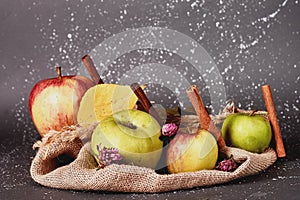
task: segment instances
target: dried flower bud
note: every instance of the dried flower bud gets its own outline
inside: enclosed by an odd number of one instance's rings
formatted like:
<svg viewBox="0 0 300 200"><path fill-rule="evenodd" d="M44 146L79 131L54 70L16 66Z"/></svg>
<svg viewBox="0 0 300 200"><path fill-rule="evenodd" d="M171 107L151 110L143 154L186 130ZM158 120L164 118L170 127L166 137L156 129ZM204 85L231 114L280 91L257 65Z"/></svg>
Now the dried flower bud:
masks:
<svg viewBox="0 0 300 200"><path fill-rule="evenodd" d="M228 159L224 159L223 161L219 162L217 166L214 168L222 171L224 171L231 172L235 170L238 166L237 164L232 157Z"/></svg>
<svg viewBox="0 0 300 200"><path fill-rule="evenodd" d="M176 134L178 130L178 126L174 123L167 123L169 124L164 124L162 128L162 135L165 136L172 136Z"/></svg>
<svg viewBox="0 0 300 200"><path fill-rule="evenodd" d="M105 166L109 165L113 161L117 161L122 159L121 155L119 154L119 150L117 148L113 148L101 147L101 144L100 144L96 146L99 153L98 158L102 165L103 164Z"/></svg>

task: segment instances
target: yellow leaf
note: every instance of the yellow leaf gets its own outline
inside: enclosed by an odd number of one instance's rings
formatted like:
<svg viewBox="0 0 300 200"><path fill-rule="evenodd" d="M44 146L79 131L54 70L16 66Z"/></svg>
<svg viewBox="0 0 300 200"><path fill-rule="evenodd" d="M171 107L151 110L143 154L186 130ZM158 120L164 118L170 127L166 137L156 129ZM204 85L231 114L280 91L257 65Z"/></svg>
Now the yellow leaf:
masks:
<svg viewBox="0 0 300 200"><path fill-rule="evenodd" d="M77 122L80 124L90 124L101 120L119 111L127 109L133 109L138 99L134 93L129 86L120 85L114 84L98 84L87 91L83 97L81 101L77 117ZM142 86L143 90L146 86Z"/></svg>

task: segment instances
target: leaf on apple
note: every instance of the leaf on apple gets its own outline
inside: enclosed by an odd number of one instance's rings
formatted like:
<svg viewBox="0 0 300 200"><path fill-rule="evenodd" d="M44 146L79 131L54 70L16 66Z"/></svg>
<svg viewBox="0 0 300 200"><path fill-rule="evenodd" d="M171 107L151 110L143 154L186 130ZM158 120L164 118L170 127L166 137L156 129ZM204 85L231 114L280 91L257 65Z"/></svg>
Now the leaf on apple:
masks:
<svg viewBox="0 0 300 200"><path fill-rule="evenodd" d="M138 99L134 93L129 86L113 84L98 84L87 91L83 97L81 101L78 113L77 120L79 124L88 124L100 121L111 115L116 112L128 109L133 109ZM142 86L143 90L146 86Z"/></svg>

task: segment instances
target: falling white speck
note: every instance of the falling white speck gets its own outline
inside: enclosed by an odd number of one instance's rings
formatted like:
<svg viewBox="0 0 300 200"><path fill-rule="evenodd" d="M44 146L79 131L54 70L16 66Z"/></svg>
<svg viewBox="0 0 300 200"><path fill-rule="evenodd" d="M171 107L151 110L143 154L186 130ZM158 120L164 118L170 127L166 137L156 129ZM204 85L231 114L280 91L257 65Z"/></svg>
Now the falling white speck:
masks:
<svg viewBox="0 0 300 200"><path fill-rule="evenodd" d="M191 5L192 9L193 9L198 6L197 3L197 1L193 2Z"/></svg>

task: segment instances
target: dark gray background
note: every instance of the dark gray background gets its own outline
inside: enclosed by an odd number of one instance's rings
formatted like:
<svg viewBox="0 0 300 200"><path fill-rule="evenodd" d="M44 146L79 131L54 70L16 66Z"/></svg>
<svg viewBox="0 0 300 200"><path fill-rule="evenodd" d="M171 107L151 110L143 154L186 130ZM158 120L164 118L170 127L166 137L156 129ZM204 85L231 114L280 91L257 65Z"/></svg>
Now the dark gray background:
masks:
<svg viewBox="0 0 300 200"><path fill-rule="evenodd" d="M117 198L181 198L188 197L197 199L201 198L222 199L232 198L233 195L238 195L242 198L271 198L286 195L295 200L300 183L299 160L299 108L299 87L300 75L299 71L300 29L300 7L298 1L269 0L263 1L174 1L159 0L145 1L67 1L27 1L2 0L0 8L0 60L1 78L0 91L1 95L0 138L1 173L0 193L6 198L17 199L22 192L34 199L66 198L100 198L104 197ZM228 99L234 98L241 108L250 109L265 109L261 91L261 85L270 83L288 156L280 160L264 173L228 184L220 186L152 195L96 193L54 190L37 185L30 179L29 170L31 159L36 153L30 147L39 137L29 116L27 104L30 90L37 81L55 76L54 67L59 64L63 67L63 74L77 74L82 67L81 57L89 52L108 37L126 30L146 26L163 27L181 32L197 41L210 54L222 76ZM189 66L186 62L174 55L161 58L161 52L149 49L146 54L136 51L127 56L122 56L108 68L116 72L110 77L108 72L102 75L106 82L118 82L118 76L129 66L133 67L148 62L164 63L180 70L182 65ZM200 75L190 71L187 76L187 80L201 88L205 86ZM207 91L202 89L206 105L209 105L210 101ZM159 98L157 94L150 98Z"/></svg>

